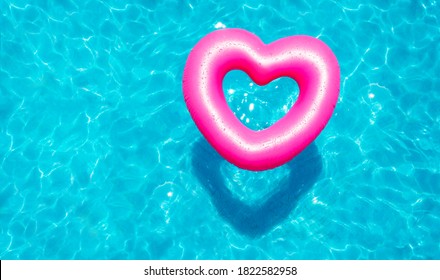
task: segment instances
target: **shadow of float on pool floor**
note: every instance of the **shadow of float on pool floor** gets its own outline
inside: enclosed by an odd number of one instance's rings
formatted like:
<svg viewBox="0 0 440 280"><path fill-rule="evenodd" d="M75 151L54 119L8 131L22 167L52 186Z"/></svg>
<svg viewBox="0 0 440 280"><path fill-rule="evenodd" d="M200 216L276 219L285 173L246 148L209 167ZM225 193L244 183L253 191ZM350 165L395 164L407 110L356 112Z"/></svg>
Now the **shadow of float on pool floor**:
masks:
<svg viewBox="0 0 440 280"><path fill-rule="evenodd" d="M315 144L313 143L291 161L287 163L290 172L287 179L281 180L278 186L268 198L259 200L252 204L247 204L235 197L231 191L227 188L220 167L225 160L214 150L204 138L202 138L196 141L192 149L193 153L192 163L195 174L202 185L210 195L213 203L220 215L238 231L252 238L256 238L266 233L287 218L296 205L300 197L309 190L315 183L322 170L322 162L321 157Z"/></svg>

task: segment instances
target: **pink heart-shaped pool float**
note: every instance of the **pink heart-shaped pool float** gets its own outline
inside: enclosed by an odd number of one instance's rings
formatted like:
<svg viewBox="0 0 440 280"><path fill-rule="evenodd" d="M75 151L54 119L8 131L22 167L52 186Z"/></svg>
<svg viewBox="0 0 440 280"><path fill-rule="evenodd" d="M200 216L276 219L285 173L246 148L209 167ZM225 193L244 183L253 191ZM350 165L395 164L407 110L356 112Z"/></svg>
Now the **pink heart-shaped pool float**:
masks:
<svg viewBox="0 0 440 280"><path fill-rule="evenodd" d="M311 143L324 128L331 116L338 98L340 85L340 71L336 57L327 45L315 38L307 36L293 36L284 38L266 45L255 35L247 31L239 29L222 29L209 34L200 40L190 53L184 70L183 83L184 97L191 116L199 129L213 147L226 159L240 168L257 171L275 168L289 161ZM222 87L224 76L231 70L241 70L248 74L258 85L264 85L279 77L289 77L295 80L299 87L299 97L289 112L272 126L263 130L253 131L240 122L228 105Z"/></svg>

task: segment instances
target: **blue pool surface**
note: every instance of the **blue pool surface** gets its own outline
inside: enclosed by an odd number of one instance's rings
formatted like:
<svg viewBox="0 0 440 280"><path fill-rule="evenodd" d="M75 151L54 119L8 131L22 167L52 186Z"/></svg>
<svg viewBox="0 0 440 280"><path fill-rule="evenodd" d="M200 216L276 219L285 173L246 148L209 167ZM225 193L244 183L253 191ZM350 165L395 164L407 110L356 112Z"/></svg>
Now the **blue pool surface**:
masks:
<svg viewBox="0 0 440 280"><path fill-rule="evenodd" d="M316 1L123 1L69 0L35 1L3 0L0 5L1 50L0 55L0 259L440 259L440 4L438 0ZM289 35L306 34L322 39L336 53L341 69L341 93L333 117L318 138L301 154L288 164L273 170L261 172L244 171L224 161L204 140L187 111L182 94L182 74L189 51L205 34L224 27L240 27L255 33L266 43ZM256 86L243 72L231 72L224 80L225 96L239 119L252 129L263 129L282 117L295 101L299 91L294 81L282 77L264 87Z"/></svg>

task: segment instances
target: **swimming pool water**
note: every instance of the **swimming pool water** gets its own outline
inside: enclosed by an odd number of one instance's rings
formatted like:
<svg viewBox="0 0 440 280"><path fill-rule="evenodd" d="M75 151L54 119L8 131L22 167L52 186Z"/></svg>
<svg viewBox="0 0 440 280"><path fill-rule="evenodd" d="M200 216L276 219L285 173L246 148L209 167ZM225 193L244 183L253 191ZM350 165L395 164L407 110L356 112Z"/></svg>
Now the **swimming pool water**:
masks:
<svg viewBox="0 0 440 280"><path fill-rule="evenodd" d="M440 4L434 0L410 1L246 1L239 3L235 1L30 1L6 0L1 2L0 101L0 259L440 259ZM284 36L306 34L322 39L335 52L341 67L341 94L333 118L313 144L291 162L274 170L257 173L241 170L225 162L203 139L186 109L181 88L182 72L190 49L207 33L223 27L239 27L251 31L268 43ZM238 118L254 130L267 127L282 116L294 102L297 94L296 84L285 77L259 89L244 73L230 73L224 83L225 96Z"/></svg>

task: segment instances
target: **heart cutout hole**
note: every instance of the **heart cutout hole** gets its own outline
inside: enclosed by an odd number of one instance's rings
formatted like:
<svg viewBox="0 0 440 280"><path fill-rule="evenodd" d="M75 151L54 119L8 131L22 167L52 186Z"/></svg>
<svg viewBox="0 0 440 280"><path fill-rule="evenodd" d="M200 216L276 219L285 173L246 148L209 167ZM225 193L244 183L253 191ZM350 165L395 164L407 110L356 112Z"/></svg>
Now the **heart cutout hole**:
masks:
<svg viewBox="0 0 440 280"><path fill-rule="evenodd" d="M223 81L223 90L227 103L238 119L248 128L257 131L262 130L271 126L284 116L289 111L296 101L299 95L299 87L295 80L287 77L283 77L273 80L269 84L262 86L257 85L245 72L238 70L233 70L226 75Z"/></svg>

